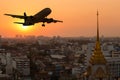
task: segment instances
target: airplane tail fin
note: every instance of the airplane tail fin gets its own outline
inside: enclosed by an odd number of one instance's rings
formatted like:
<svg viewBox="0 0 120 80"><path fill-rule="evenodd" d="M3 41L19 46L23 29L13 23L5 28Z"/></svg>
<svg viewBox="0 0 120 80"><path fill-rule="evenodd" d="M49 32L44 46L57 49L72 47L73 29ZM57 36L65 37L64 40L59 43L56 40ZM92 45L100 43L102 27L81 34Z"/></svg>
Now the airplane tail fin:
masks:
<svg viewBox="0 0 120 80"><path fill-rule="evenodd" d="M24 13L24 23L26 23L27 17L27 15L25 11Z"/></svg>
<svg viewBox="0 0 120 80"><path fill-rule="evenodd" d="M25 11L24 13L24 17L28 16L27 15Z"/></svg>

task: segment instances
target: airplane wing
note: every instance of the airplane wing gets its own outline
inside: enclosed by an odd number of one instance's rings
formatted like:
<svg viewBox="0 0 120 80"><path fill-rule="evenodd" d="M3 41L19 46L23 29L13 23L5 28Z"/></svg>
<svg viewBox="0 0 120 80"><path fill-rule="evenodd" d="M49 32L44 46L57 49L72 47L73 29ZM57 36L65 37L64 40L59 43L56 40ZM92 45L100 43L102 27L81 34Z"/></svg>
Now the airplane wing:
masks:
<svg viewBox="0 0 120 80"><path fill-rule="evenodd" d="M25 24L22 22L13 22L16 24Z"/></svg>
<svg viewBox="0 0 120 80"><path fill-rule="evenodd" d="M14 18L17 18L24 19L24 16L20 15L16 15L10 14L3 14L9 16L10 16Z"/></svg>
<svg viewBox="0 0 120 80"><path fill-rule="evenodd" d="M62 22L64 21L57 20L53 20L54 23L58 22Z"/></svg>
<svg viewBox="0 0 120 80"><path fill-rule="evenodd" d="M63 22L63 21L52 19L54 18L46 18L45 17L44 22L50 23L55 22L53 23L59 22Z"/></svg>

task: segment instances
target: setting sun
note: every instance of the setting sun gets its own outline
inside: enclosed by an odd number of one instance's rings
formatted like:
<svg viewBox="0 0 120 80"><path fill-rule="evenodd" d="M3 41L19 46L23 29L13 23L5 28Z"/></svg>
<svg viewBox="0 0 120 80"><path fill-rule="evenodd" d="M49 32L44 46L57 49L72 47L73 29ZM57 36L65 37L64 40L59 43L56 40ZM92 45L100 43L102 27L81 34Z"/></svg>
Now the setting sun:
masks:
<svg viewBox="0 0 120 80"><path fill-rule="evenodd" d="M22 28L23 30L27 30L29 26L24 26L23 24Z"/></svg>
<svg viewBox="0 0 120 80"><path fill-rule="evenodd" d="M33 26L29 26L19 25L18 28L19 26L19 30L26 32L27 32L31 31Z"/></svg>

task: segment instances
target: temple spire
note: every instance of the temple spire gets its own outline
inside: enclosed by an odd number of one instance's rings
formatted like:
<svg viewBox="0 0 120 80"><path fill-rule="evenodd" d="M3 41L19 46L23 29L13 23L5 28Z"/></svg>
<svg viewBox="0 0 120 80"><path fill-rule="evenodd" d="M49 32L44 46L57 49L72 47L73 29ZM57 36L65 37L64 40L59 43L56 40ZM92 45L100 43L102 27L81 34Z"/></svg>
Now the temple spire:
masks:
<svg viewBox="0 0 120 80"><path fill-rule="evenodd" d="M99 19L99 14L97 10L97 31L96 42L94 51L92 57L91 55L90 63L93 64L106 64L106 61L103 54L101 50L100 42L99 33L99 21L98 17Z"/></svg>
<svg viewBox="0 0 120 80"><path fill-rule="evenodd" d="M97 41L99 41L99 13L97 9Z"/></svg>
<svg viewBox="0 0 120 80"><path fill-rule="evenodd" d="M93 80L93 79L97 80L95 79L100 80L107 80L108 75L107 66L106 67L107 63L106 65L107 62L102 52L100 43L99 32L99 21L98 17L99 19L99 14L97 10L97 24L96 28L97 26L96 31L97 29L96 33L97 31L96 36L96 40L95 47L93 53L90 58L89 62L90 64L87 69L86 78L87 76L88 80Z"/></svg>
<svg viewBox="0 0 120 80"><path fill-rule="evenodd" d="M100 44L99 31L99 13L97 9L97 30L96 41L96 45L95 50L100 50L101 49Z"/></svg>

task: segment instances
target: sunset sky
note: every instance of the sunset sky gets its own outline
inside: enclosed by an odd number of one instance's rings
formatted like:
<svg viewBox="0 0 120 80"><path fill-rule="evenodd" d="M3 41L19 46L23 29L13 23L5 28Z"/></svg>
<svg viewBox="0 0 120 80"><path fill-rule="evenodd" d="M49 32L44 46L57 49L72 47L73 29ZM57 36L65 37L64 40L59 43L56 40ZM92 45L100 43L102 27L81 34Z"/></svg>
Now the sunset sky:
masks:
<svg viewBox="0 0 120 80"><path fill-rule="evenodd" d="M91 36L95 36L96 34L96 17L97 9L99 12L100 34L101 35L107 36L111 36L120 37L120 0L1 0L0 3L0 35L4 36L5 37L13 37L18 34L23 35L34 35L39 36L37 35L52 36L58 36L56 35L63 36L76 36L74 37L83 36L87 36L85 37ZM26 11L27 15L34 15L34 14L47 7L48 7L52 9L52 13L48 16L48 18L52 18L60 20L63 20L63 23L56 23L46 24L46 27L41 27L42 23L38 23L25 29L22 25L18 24L14 24L13 22L24 22L24 20L18 19L3 15L3 14L7 13L14 14L23 15L24 11L25 13Z"/></svg>

